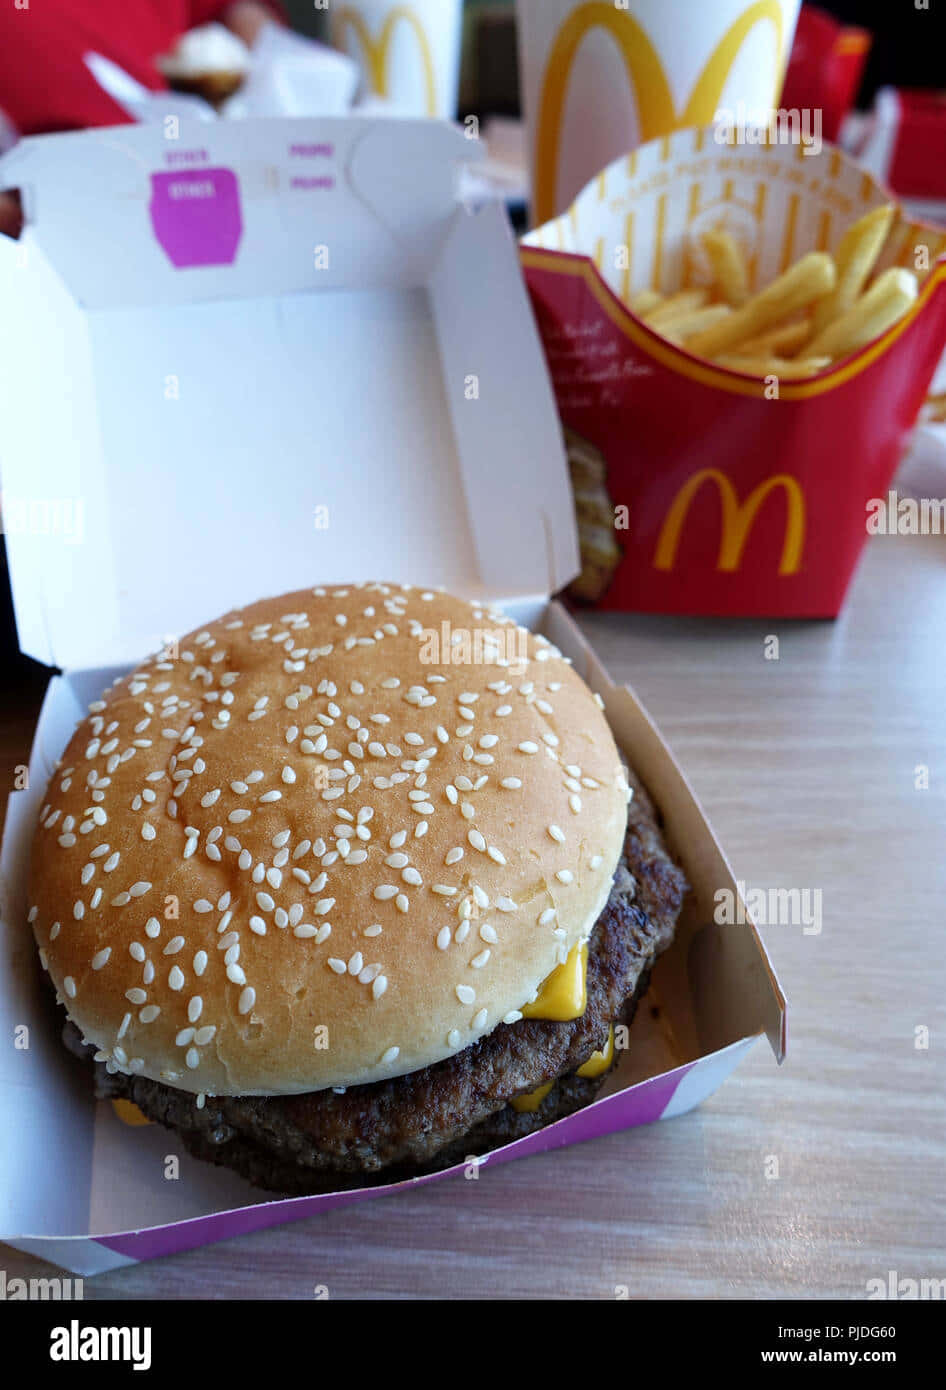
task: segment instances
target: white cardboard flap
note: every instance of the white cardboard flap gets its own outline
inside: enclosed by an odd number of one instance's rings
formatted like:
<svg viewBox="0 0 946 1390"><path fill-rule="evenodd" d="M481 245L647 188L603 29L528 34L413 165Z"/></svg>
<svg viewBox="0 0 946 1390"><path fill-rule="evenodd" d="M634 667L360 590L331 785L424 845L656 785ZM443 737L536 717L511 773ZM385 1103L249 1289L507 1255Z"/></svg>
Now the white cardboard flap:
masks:
<svg viewBox="0 0 946 1390"><path fill-rule="evenodd" d="M455 213L458 166L483 156L481 145L447 122L359 118L263 119L234 122L170 122L27 138L0 161L0 187L21 187L27 224L25 245L41 250L79 303L88 310L139 304L170 304L322 288L417 285L426 279Z"/></svg>
<svg viewBox="0 0 946 1390"><path fill-rule="evenodd" d="M0 241L0 289L9 331L0 337L0 469L8 550L21 648L39 659L71 670L133 661L216 614L263 596L327 582L380 577L496 596L549 593L577 570L577 549L565 459L550 384L509 226L495 203L472 212L455 202L451 173L470 144L454 128L429 121L241 122L240 132L307 145L315 126L345 133L350 178L335 227L337 245L369 228L379 253L356 284L352 267L285 292L278 227L254 277L234 266L180 271L169 294L92 311L77 301L69 277L100 277L116 259L97 248L96 165L82 163L84 191L58 205L82 256L59 228L49 232L54 265L41 229L48 176L86 136L37 139L20 169L39 211L32 242ZM435 166L415 187L393 157L403 140ZM128 235L127 258L158 256L139 207ZM131 215L111 182L129 161L108 156L101 167L121 219ZM207 293L205 275L237 277L238 294ZM154 152L160 133L142 129L127 134ZM247 185L245 166L231 149L241 188ZM80 148L100 151L102 136L93 133ZM13 179L17 168L3 162L0 181Z"/></svg>

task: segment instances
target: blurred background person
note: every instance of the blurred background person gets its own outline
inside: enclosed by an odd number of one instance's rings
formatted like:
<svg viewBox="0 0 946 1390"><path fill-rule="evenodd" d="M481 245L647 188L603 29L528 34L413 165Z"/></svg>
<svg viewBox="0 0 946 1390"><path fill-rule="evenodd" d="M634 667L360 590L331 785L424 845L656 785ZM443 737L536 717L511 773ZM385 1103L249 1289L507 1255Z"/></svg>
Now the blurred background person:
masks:
<svg viewBox="0 0 946 1390"><path fill-rule="evenodd" d="M168 85L157 64L158 57L171 51L185 32L216 20L251 47L266 22L286 22L280 0L47 0L21 8L14 0L0 0L0 138L7 145L17 136L125 123L131 119L98 83L84 60L91 51L110 59L149 90L162 90ZM21 227L19 200L14 193L0 193L0 232L16 237Z"/></svg>

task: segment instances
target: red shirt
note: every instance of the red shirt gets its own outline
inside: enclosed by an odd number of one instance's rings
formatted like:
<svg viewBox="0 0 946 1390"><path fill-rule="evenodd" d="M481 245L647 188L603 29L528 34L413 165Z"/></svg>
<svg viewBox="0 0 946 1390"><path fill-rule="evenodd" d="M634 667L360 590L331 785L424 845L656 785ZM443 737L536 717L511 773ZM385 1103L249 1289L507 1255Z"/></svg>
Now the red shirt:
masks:
<svg viewBox="0 0 946 1390"><path fill-rule="evenodd" d="M0 0L0 108L21 135L128 122L130 118L100 87L83 61L85 52L95 51L112 60L148 89L159 90L166 85L154 62L156 57L170 50L184 31L219 17L233 0L29 0L28 8L17 8L16 0Z"/></svg>

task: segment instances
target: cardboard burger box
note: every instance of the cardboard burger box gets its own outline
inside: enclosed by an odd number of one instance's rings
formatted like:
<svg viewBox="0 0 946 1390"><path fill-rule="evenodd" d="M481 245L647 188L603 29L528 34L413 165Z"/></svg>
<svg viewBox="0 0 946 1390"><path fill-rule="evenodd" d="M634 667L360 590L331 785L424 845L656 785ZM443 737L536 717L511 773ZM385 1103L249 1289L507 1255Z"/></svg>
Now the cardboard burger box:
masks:
<svg viewBox="0 0 946 1390"><path fill-rule="evenodd" d="M678 766L631 690L615 686L553 594L577 572L577 546L559 422L513 239L498 204L471 213L457 197L457 169L476 149L452 126L430 122L329 119L200 126L170 141L154 126L27 139L0 164L0 185L22 188L28 225L19 244L0 239L4 514L20 642L25 652L55 667L29 756L29 786L10 794L3 841L0 1032L19 1043L0 1052L0 1238L84 1274L229 1237L395 1189L397 1184L275 1202L230 1173L181 1156L179 1180L164 1178L170 1136L158 1126L130 1127L91 1095L90 1077L60 1045L61 1012L50 1008L26 919L26 876L31 838L48 778L78 719L107 682L209 615L266 595L322 582L381 576L489 596L558 645L603 698L617 741L655 795L693 887L675 942L656 968L647 1007L639 1009L627 1050L595 1104L479 1160L489 1165L687 1111L715 1089L761 1033L782 1057L785 1004L754 926L716 926L713 895L725 888L740 902L730 869Z"/></svg>

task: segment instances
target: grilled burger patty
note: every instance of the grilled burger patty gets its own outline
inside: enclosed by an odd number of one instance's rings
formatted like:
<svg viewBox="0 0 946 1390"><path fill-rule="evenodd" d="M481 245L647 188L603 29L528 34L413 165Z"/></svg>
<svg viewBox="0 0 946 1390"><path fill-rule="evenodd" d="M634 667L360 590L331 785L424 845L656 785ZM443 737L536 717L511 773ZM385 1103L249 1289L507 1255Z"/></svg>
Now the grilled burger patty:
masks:
<svg viewBox="0 0 946 1390"><path fill-rule="evenodd" d="M434 1065L397 1078L348 1088L282 1096L210 1097L199 1110L192 1095L144 1077L107 1072L103 1063L95 1064L97 1095L131 1100L149 1118L179 1132L187 1148L198 1157L235 1169L260 1187L293 1195L417 1175L507 1143L591 1102L607 1075L584 1079L574 1074L593 1052L604 1047L611 1024L630 1021L657 954L669 945L688 884L668 854L653 804L634 777L625 844L608 901L590 936L587 972L587 1008L580 1018L563 1022L529 1019L499 1026L471 1046ZM517 1112L508 1102L551 1081L554 1086L535 1112ZM72 1023L66 1023L65 1040L70 1049L91 1055Z"/></svg>

